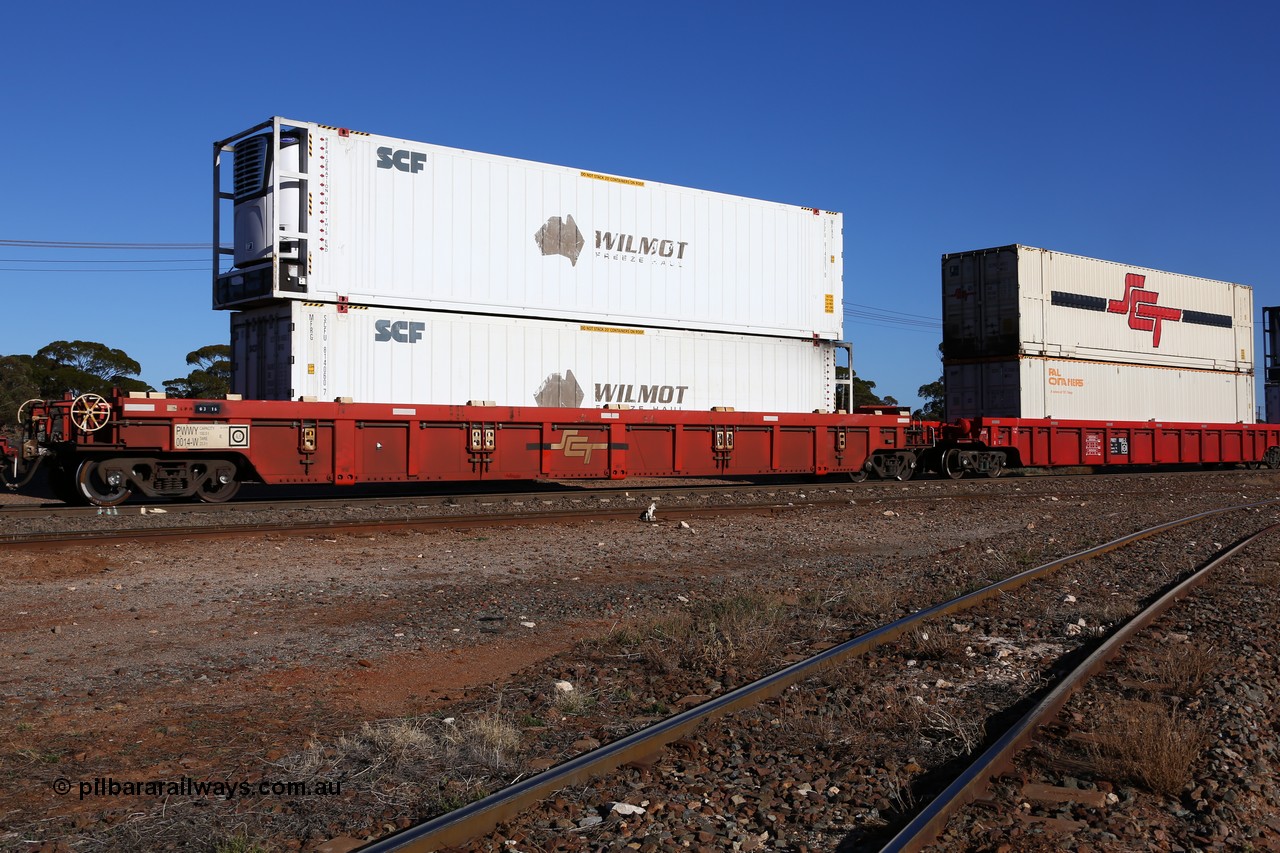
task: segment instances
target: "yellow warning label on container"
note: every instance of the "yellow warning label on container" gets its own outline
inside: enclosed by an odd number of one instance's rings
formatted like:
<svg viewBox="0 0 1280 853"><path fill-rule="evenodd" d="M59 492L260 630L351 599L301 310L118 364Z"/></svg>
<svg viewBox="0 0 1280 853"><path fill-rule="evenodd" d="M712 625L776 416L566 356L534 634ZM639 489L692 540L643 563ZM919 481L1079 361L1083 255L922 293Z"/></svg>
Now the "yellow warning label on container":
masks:
<svg viewBox="0 0 1280 853"><path fill-rule="evenodd" d="M309 363L307 367L307 371L308 375L315 375L315 367L314 363Z"/></svg>
<svg viewBox="0 0 1280 853"><path fill-rule="evenodd" d="M824 297L825 308L824 306L825 313L831 314L834 313L834 298L833 294L826 294Z"/></svg>
<svg viewBox="0 0 1280 853"><path fill-rule="evenodd" d="M637 329L582 325L579 330L587 332L596 332L643 335L645 333L643 329Z"/></svg>
<svg viewBox="0 0 1280 853"><path fill-rule="evenodd" d="M640 187L646 185L643 181L606 175L584 171L579 174L585 178L605 181Z"/></svg>

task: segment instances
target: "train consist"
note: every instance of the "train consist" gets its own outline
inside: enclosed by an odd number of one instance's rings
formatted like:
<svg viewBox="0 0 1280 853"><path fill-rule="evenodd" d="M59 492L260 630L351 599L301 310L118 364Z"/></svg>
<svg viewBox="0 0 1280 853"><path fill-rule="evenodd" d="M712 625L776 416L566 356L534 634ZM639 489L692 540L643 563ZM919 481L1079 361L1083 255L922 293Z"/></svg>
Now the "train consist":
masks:
<svg viewBox="0 0 1280 853"><path fill-rule="evenodd" d="M314 484L800 474L907 479L920 471L995 476L1012 467L1186 464L1280 465L1280 428L1253 422L1252 294L1248 288L1017 246L943 256L944 362L950 423L922 422L896 407L844 411L850 388L836 376L842 341L842 217L836 213L522 161L276 118L215 144L214 308L230 310L234 394L215 400L172 399L162 394L92 395L23 404L18 441L0 440L0 480L19 489L42 470L60 499L110 506L136 496L228 500L243 482Z"/></svg>

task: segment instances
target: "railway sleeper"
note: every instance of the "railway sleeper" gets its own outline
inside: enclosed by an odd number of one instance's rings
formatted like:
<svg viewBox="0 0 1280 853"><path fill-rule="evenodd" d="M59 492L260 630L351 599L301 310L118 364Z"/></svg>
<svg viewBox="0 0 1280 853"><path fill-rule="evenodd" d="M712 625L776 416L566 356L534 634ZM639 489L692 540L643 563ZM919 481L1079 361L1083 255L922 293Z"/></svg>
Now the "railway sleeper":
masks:
<svg viewBox="0 0 1280 853"><path fill-rule="evenodd" d="M235 460L215 458L195 458L169 459L154 457L117 457L104 459L84 458L75 465L60 467L55 475L60 482L53 483L55 495L72 496L78 501L100 506L116 506L131 497L135 492L147 497L194 497L207 502L223 502L237 494L240 484L239 470Z"/></svg>

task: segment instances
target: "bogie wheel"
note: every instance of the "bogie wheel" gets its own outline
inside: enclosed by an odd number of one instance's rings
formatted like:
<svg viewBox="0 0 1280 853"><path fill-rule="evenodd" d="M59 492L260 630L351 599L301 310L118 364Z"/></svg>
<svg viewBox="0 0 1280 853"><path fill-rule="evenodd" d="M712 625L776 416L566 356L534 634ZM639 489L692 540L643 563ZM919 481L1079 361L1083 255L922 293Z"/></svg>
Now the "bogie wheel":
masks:
<svg viewBox="0 0 1280 853"><path fill-rule="evenodd" d="M993 479L998 478L1005 472L1004 459L994 460L986 472L987 477Z"/></svg>
<svg viewBox="0 0 1280 853"><path fill-rule="evenodd" d="M111 484L102 478L100 464L93 460L84 460L78 467L75 478L75 485L80 494L93 505L108 507L116 506L128 499L133 492L122 483Z"/></svg>
<svg viewBox="0 0 1280 853"><path fill-rule="evenodd" d="M916 468L914 462L904 463L899 469L894 478L898 481L907 481L913 478Z"/></svg>
<svg viewBox="0 0 1280 853"><path fill-rule="evenodd" d="M71 407L70 417L74 425L83 432L90 433L97 431L106 425L110 418L111 413L110 404L100 395L89 393L81 395L74 400Z"/></svg>
<svg viewBox="0 0 1280 853"><path fill-rule="evenodd" d="M864 468L857 471L851 471L848 475L851 482L858 483L865 482L868 478L869 474L867 470Z"/></svg>
<svg viewBox="0 0 1280 853"><path fill-rule="evenodd" d="M214 476L207 480L196 490L195 495L201 501L209 503L219 503L227 501L236 495L241 485L239 481L233 478L223 482Z"/></svg>
<svg viewBox="0 0 1280 853"><path fill-rule="evenodd" d="M942 473L947 477L951 479L959 479L963 477L965 472L962 462L961 451L953 448L945 452L942 458Z"/></svg>

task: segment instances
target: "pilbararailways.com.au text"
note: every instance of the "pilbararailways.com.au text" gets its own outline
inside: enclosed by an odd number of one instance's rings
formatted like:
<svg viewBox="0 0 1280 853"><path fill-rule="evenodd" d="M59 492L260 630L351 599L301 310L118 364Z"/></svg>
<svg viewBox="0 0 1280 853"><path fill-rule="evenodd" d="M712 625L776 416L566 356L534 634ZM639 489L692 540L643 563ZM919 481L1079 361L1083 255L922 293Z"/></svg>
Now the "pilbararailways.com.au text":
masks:
<svg viewBox="0 0 1280 853"><path fill-rule="evenodd" d="M342 793L342 780L315 779L302 781L295 780L287 781L219 779L196 779L192 777L158 780L118 780L112 777L101 777L75 782L61 777L50 783L56 793L63 796L77 790L80 800L95 797L168 797L172 796L232 799L260 796L283 796L296 797L319 796L336 796Z"/></svg>

